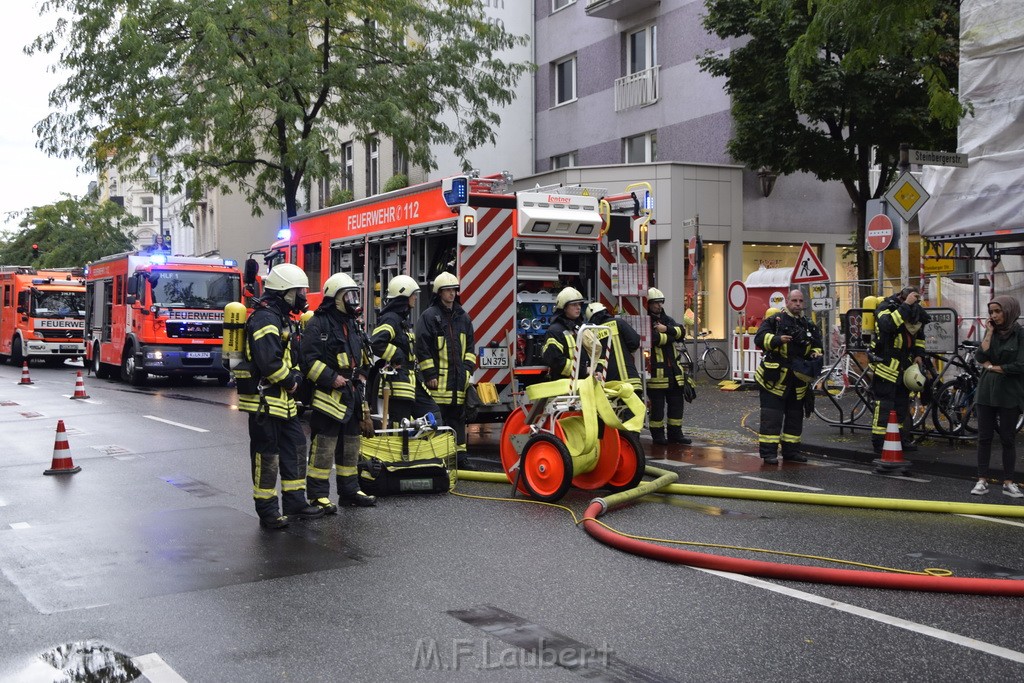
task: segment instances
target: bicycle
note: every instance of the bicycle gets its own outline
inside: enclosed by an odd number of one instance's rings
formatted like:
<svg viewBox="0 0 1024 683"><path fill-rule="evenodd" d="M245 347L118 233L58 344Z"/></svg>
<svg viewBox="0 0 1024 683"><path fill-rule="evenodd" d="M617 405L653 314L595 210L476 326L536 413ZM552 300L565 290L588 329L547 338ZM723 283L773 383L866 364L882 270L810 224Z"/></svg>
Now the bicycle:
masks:
<svg viewBox="0 0 1024 683"><path fill-rule="evenodd" d="M697 337L705 347L699 358L695 370L693 362L684 342L679 353L679 358L682 365L691 376L702 369L713 380L719 381L725 379L730 375L731 363L726 353L720 349L711 345L705 337L709 336L711 332L703 332Z"/></svg>
<svg viewBox="0 0 1024 683"><path fill-rule="evenodd" d="M979 344L969 340L961 343L958 349L958 354L944 359L950 367L959 368L962 372L951 380L943 383L936 387L932 410L932 421L937 431L947 436L961 436L966 433L977 434L977 425L975 397L980 380L981 370L974 358L974 352ZM1024 413L1017 419L1016 430L1019 431L1024 425Z"/></svg>

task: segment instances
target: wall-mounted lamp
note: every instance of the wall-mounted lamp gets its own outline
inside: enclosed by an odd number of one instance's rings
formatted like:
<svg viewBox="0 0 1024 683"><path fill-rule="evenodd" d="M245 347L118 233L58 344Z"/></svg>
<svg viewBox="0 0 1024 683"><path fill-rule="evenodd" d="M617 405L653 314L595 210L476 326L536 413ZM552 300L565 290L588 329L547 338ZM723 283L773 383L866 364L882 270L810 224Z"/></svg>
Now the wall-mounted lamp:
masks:
<svg viewBox="0 0 1024 683"><path fill-rule="evenodd" d="M770 195L774 187L775 182L778 176L776 172L767 167L763 167L756 173L760 181L762 194L766 198Z"/></svg>

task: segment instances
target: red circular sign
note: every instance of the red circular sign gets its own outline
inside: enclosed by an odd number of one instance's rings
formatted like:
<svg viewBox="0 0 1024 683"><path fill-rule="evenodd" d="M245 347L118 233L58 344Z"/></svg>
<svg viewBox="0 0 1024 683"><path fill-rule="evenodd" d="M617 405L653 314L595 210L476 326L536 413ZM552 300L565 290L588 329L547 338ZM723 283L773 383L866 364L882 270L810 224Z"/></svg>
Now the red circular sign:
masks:
<svg viewBox="0 0 1024 683"><path fill-rule="evenodd" d="M742 281L736 280L731 283L728 288L728 298L730 306L737 312L744 310L747 303L747 289L745 285Z"/></svg>
<svg viewBox="0 0 1024 683"><path fill-rule="evenodd" d="M688 255L689 263L692 268L696 267L696 236L689 238L688 245Z"/></svg>
<svg viewBox="0 0 1024 683"><path fill-rule="evenodd" d="M892 241L894 233L893 225L891 219L882 213L873 217L867 226L866 237L869 247L874 251L883 251L888 248Z"/></svg>

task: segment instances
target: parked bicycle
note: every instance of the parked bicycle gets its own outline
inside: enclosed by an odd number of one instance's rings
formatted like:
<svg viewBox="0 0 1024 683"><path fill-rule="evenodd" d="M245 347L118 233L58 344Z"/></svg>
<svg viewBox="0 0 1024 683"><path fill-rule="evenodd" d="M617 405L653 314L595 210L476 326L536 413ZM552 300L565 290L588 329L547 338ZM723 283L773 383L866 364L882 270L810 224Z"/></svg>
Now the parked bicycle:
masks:
<svg viewBox="0 0 1024 683"><path fill-rule="evenodd" d="M685 343L681 344L679 355L680 360L687 372L691 376L703 369L710 378L717 381L726 379L730 375L731 365L728 355L718 347L712 346L706 338L711 332L703 332L697 336L704 348L697 361L696 370Z"/></svg>

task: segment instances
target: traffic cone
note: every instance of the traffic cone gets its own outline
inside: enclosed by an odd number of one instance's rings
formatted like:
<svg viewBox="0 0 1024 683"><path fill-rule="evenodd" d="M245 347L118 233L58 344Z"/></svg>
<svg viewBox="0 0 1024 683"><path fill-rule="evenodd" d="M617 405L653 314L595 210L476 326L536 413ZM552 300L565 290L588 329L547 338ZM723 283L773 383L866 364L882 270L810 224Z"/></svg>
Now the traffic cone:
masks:
<svg viewBox="0 0 1024 683"><path fill-rule="evenodd" d="M30 379L28 362L24 360L21 379L18 385L31 385L35 383Z"/></svg>
<svg viewBox="0 0 1024 683"><path fill-rule="evenodd" d="M91 397L86 393L84 383L83 376L81 371L77 371L76 382L74 393L70 398L73 399L87 399Z"/></svg>
<svg viewBox="0 0 1024 683"><path fill-rule="evenodd" d="M70 452L63 420L58 420L55 439L51 468L44 471L44 475L69 474L73 474L80 471L82 467L74 465Z"/></svg>
<svg viewBox="0 0 1024 683"><path fill-rule="evenodd" d="M895 410L891 410L889 416L881 458L873 461L876 473L890 474L895 473L906 474L912 463L903 459L903 450L897 414Z"/></svg>

